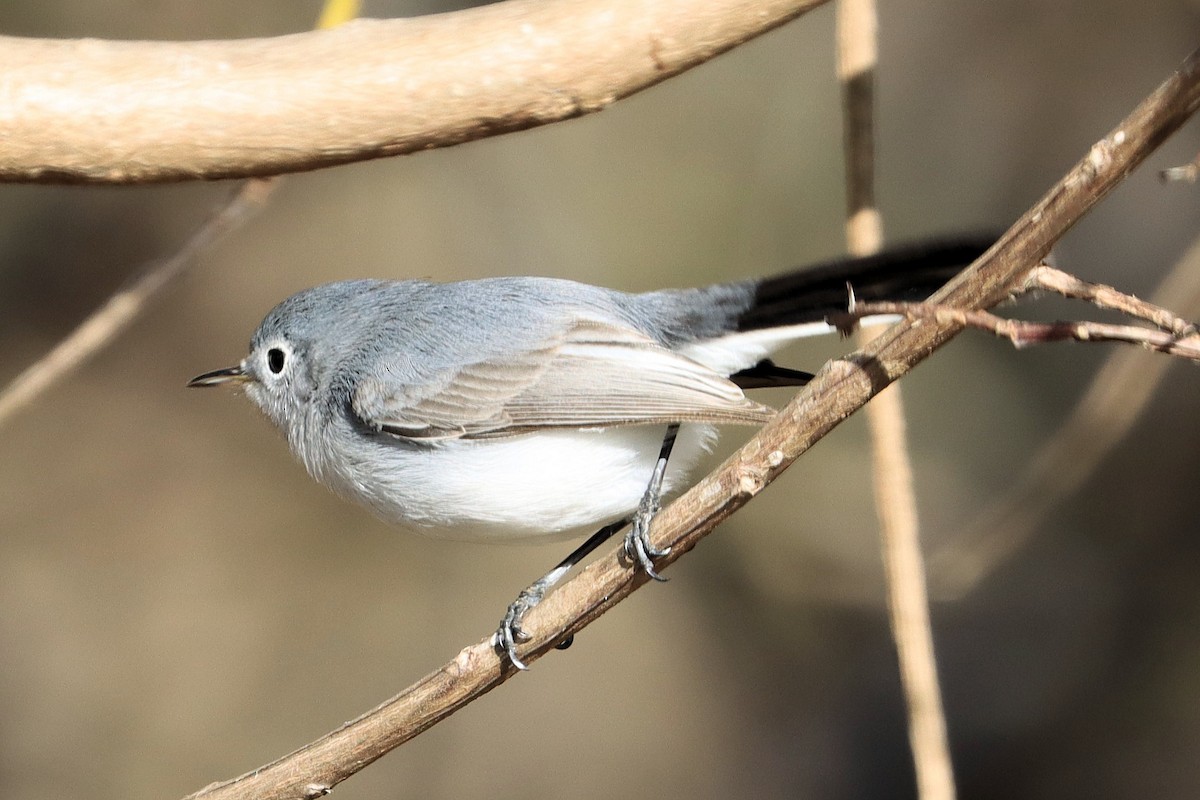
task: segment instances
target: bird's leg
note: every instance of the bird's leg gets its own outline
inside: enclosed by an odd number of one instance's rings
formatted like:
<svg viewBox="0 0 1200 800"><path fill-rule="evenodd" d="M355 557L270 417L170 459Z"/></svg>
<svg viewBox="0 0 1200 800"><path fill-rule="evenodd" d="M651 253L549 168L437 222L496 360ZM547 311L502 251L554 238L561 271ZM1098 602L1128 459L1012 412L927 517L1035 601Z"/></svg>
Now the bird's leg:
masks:
<svg viewBox="0 0 1200 800"><path fill-rule="evenodd" d="M604 527L591 536L548 573L523 590L509 606L493 639L494 646L505 654L516 668L524 670L528 667L516 655L516 646L531 638L519 627L523 617L544 598L545 594L555 585L574 567L614 534L629 524L630 519L622 519ZM569 637L556 646L559 650L569 647L574 637Z"/></svg>
<svg viewBox="0 0 1200 800"><path fill-rule="evenodd" d="M663 582L667 580L654 569L654 559L669 554L670 548L658 549L649 541L649 531L651 522L661 507L662 486L668 461L676 440L680 424L674 423L669 426L663 440L659 456L644 495L633 518L632 526L625 539L624 548L626 555L633 561L652 579Z"/></svg>
<svg viewBox="0 0 1200 800"><path fill-rule="evenodd" d="M495 647L506 655L514 666L521 670L528 669L516 653L517 646L531 638L521 629L521 621L569 571L614 534L632 522L632 527L625 540L624 549L629 558L652 578L659 581L666 581L654 569L653 559L666 555L670 551L656 548L650 543L648 536L650 523L661 506L662 487L667 463L678 433L679 424L672 424L667 429L651 479L632 519L622 519L604 527L591 536L548 573L523 590L509 606L492 640ZM568 637L555 646L563 650L572 643L574 637Z"/></svg>

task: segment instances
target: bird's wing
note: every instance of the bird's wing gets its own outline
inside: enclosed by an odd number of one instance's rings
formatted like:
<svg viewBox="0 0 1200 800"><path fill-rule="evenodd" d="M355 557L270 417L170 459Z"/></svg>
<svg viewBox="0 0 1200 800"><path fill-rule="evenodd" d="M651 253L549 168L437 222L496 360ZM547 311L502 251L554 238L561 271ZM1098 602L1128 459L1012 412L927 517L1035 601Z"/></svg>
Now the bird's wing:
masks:
<svg viewBox="0 0 1200 800"><path fill-rule="evenodd" d="M773 414L772 409L747 399L736 384L708 368L668 349L638 331L610 321L581 321L535 348L471 363L439 374L414 386L392 380L386 371L361 379L351 399L354 412L372 428L410 439L487 438L508 436L549 428L587 428L694 421L761 425Z"/></svg>

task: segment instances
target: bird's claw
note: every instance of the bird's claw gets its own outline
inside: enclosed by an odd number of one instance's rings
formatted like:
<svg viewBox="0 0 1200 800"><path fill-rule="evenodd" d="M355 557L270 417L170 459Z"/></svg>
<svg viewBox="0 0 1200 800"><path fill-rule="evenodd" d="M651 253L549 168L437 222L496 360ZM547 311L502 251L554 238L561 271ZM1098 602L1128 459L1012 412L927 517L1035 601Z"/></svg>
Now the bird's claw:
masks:
<svg viewBox="0 0 1200 800"><path fill-rule="evenodd" d="M529 668L518 656L516 650L518 645L529 641L531 637L521 628L520 624L526 614L544 598L544 590L535 585L522 591L509 606L492 640L493 646L507 657L518 670L525 670Z"/></svg>
<svg viewBox="0 0 1200 800"><path fill-rule="evenodd" d="M649 538L650 523L660 509L659 497L657 493L648 491L641 501L629 531L626 535L624 543L624 551L627 557L652 579L661 582L667 582L667 578L659 574L654 567L654 560L667 555L671 552L671 547L661 548L655 547Z"/></svg>

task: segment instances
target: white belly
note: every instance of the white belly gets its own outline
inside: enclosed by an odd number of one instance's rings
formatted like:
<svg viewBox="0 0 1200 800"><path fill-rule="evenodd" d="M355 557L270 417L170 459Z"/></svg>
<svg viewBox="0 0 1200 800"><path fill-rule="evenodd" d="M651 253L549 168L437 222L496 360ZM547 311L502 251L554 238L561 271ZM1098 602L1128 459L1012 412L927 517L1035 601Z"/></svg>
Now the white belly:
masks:
<svg viewBox="0 0 1200 800"><path fill-rule="evenodd" d="M371 458L341 459L338 469L305 460L314 477L350 499L365 504L383 518L435 537L479 541L515 541L588 535L604 525L631 514L643 496L660 451L665 426L640 426L590 430L541 431L535 434L490 440L453 440L418 447L405 442L380 441ZM716 439L716 429L709 425L684 424L668 464L664 485L667 492L686 487L686 476Z"/></svg>

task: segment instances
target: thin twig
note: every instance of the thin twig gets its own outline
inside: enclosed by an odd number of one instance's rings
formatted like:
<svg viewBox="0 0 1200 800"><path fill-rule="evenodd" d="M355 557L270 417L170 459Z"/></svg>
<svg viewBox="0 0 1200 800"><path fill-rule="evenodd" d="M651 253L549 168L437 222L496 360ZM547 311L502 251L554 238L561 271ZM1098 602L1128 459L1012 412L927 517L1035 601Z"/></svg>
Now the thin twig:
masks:
<svg viewBox="0 0 1200 800"><path fill-rule="evenodd" d="M909 723L909 739L920 800L953 800L956 793L945 718L938 679L923 559L920 546L919 521L901 387L896 383L880 393L865 409L873 448L873 487L887 582L889 618L896 646ZM847 187L847 239L849 251L860 256L878 251L883 242L882 219L874 198L874 90L877 65L877 13L874 0L838 0L838 74L843 93ZM859 341L867 344L877 331L862 330Z"/></svg>
<svg viewBox="0 0 1200 800"><path fill-rule="evenodd" d="M1032 345L1066 341L1089 342L1120 342L1139 345L1147 349L1200 361L1200 336L1193 327L1189 333L1181 335L1167 331L1136 326L1084 321L1059 321L1046 323L1004 318L986 311L955 308L933 303L871 302L858 304L851 310L829 321L841 329L851 328L857 318L878 315L900 315L915 320L928 320L940 325L951 325L984 331L1008 340L1019 349Z"/></svg>
<svg viewBox="0 0 1200 800"><path fill-rule="evenodd" d="M884 332L861 351L827 364L802 392L741 449L656 517L649 536L656 547L672 549L660 562L664 569L693 548L706 534L762 490L804 452L893 381L898 379L957 334L959 328L902 322ZM1200 54L1198 50L1020 219L977 262L933 296L932 302L963 308L980 308L1000 302L1063 234L1193 113L1200 102ZM208 800L251 797L269 800L318 796L373 761L512 677L516 670L496 654L489 634L386 703L293 753L237 779L212 785L191 796ZM628 569L618 544L531 611L522 624L531 639L521 656L529 663L580 630L649 580L641 571Z"/></svg>
<svg viewBox="0 0 1200 800"><path fill-rule="evenodd" d="M970 591L1028 542L1051 509L1082 486L1142 416L1174 360L1147 358L1135 348L1117 349L1097 372L1069 418L1039 450L1006 493L989 504L958 537L935 551L930 560L936 596L953 600ZM1190 317L1200 317L1200 238L1196 239L1152 296L1156 304L1170 303Z"/></svg>
<svg viewBox="0 0 1200 800"><path fill-rule="evenodd" d="M106 346L135 320L161 290L185 271L199 255L222 237L246 222L264 203L274 185L272 179L255 179L244 183L208 217L174 254L165 260L149 263L48 353L15 377L0 394L0 427L11 420L15 414Z"/></svg>
<svg viewBox="0 0 1200 800"><path fill-rule="evenodd" d="M1109 286L1085 281L1048 265L1041 265L1032 271L1025 285L1025 291L1044 290L1053 292L1069 298L1083 300L1099 307L1116 311L1145 321L1180 338L1190 335L1196 331L1196 326L1158 304L1147 302Z"/></svg>
<svg viewBox="0 0 1200 800"><path fill-rule="evenodd" d="M792 20L827 0L508 0L463 10L405 19L358 20L331 30L260 39L198 42L51 40L0 37L0 182L136 183L276 175L447 146L593 113Z"/></svg>

